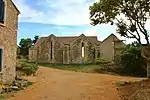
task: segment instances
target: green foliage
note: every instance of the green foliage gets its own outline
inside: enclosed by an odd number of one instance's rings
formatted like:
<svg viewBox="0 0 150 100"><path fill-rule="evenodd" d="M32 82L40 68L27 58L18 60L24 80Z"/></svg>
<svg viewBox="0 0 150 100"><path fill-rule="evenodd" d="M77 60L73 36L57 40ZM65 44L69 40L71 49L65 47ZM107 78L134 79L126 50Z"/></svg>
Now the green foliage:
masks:
<svg viewBox="0 0 150 100"><path fill-rule="evenodd" d="M27 82L27 86L29 86L33 85L33 82Z"/></svg>
<svg viewBox="0 0 150 100"><path fill-rule="evenodd" d="M95 68L100 68L100 66L99 65L89 64L66 64L68 65L60 64L38 64L41 66L53 68L64 70L67 70L76 72L80 72L91 73L95 72Z"/></svg>
<svg viewBox="0 0 150 100"><path fill-rule="evenodd" d="M39 36L35 36L33 42L35 44L39 38Z"/></svg>
<svg viewBox="0 0 150 100"><path fill-rule="evenodd" d="M97 58L95 61L96 64L107 64L111 62L102 58Z"/></svg>
<svg viewBox="0 0 150 100"><path fill-rule="evenodd" d="M34 63L23 63L22 66L22 70L26 75L30 75L35 73L38 68L38 65Z"/></svg>
<svg viewBox="0 0 150 100"><path fill-rule="evenodd" d="M33 43L31 39L32 38L28 38L26 39L21 39L21 42L20 40L18 51L20 49L19 55L27 56L28 55L28 51L30 47L31 47Z"/></svg>
<svg viewBox="0 0 150 100"><path fill-rule="evenodd" d="M16 70L19 71L20 71L26 74L26 75L30 75L35 73L36 72L38 68L38 64L36 63L29 63L28 64L27 59L20 59L17 61Z"/></svg>
<svg viewBox="0 0 150 100"><path fill-rule="evenodd" d="M144 35L148 45L149 43L149 41L148 36L149 36L148 32L145 27L146 22L147 22L150 17L150 0L98 0L100 1L93 4L93 5L89 7L90 13L91 24L93 25L104 24L110 23L112 25L115 23L117 26L117 31L120 35L125 37L128 38L135 38L141 45L141 36Z"/></svg>
<svg viewBox="0 0 150 100"><path fill-rule="evenodd" d="M4 94L0 94L0 100L5 100L6 96Z"/></svg>
<svg viewBox="0 0 150 100"><path fill-rule="evenodd" d="M125 49L123 51L121 55L121 58L120 63L122 67L121 72L121 73L126 74L138 76L144 76L146 75L146 71L145 67L146 63L144 58L141 56L141 52L140 47L134 44L130 44L132 45L127 45Z"/></svg>

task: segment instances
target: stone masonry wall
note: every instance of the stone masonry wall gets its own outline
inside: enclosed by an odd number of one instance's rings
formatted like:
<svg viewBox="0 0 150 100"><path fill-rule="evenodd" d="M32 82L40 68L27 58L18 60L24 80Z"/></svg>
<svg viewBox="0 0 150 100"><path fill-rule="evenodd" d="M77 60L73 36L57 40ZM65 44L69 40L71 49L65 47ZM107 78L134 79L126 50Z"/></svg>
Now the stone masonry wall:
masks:
<svg viewBox="0 0 150 100"><path fill-rule="evenodd" d="M0 72L1 74L1 81L6 82L12 82L15 78L16 70L15 72L16 64L16 58L17 44L16 46L17 40L17 31L18 15L19 13L14 6L10 0L6 0L5 5L6 5L5 12L5 19L4 24L1 24L0 22L0 48L4 49L3 50L3 54L2 63L3 61L2 67L2 71Z"/></svg>
<svg viewBox="0 0 150 100"><path fill-rule="evenodd" d="M93 45L91 41L89 41L86 37L82 37L78 39L73 43L72 42L70 49L71 47L70 54L71 63L79 63L83 62L90 63L94 63L95 59L95 52L96 48L94 44ZM82 42L84 45L84 57L82 57Z"/></svg>
<svg viewBox="0 0 150 100"><path fill-rule="evenodd" d="M53 63L59 64L63 64L63 50L64 46L62 44L56 40L52 43L54 43L53 47L54 49L53 48L54 61Z"/></svg>
<svg viewBox="0 0 150 100"><path fill-rule="evenodd" d="M63 51L64 47L63 44L56 40L55 37L51 36L53 37L48 37L48 38L37 45L33 47L29 50L29 62L36 62L36 61L40 63L51 63L62 64L63 62ZM52 50L51 47L51 42L52 44Z"/></svg>

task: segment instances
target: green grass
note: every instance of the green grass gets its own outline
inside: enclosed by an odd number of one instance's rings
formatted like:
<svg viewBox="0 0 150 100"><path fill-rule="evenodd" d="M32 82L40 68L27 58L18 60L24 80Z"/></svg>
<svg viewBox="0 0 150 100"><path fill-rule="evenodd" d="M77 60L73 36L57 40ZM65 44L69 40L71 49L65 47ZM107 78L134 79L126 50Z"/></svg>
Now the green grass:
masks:
<svg viewBox="0 0 150 100"><path fill-rule="evenodd" d="M6 95L0 94L0 100L5 100L6 97L4 96Z"/></svg>
<svg viewBox="0 0 150 100"><path fill-rule="evenodd" d="M101 68L100 65L88 64L82 64L84 65L76 64L67 65L59 64L38 64L41 66L53 68L64 70L72 71L79 72L83 72L90 73L91 71L91 73L95 72L96 69L100 69Z"/></svg>
<svg viewBox="0 0 150 100"><path fill-rule="evenodd" d="M10 93L6 93L0 94L0 100L5 100L10 97L13 97L14 96L14 92Z"/></svg>

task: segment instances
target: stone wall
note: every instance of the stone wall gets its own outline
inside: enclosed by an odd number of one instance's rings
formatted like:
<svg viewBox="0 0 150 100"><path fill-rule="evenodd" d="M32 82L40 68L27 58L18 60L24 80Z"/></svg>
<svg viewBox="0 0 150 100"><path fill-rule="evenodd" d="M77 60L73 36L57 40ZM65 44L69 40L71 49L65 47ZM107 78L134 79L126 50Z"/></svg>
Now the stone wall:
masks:
<svg viewBox="0 0 150 100"><path fill-rule="evenodd" d="M2 71L0 72L1 74L1 81L6 82L11 82L15 79L15 75L16 71L15 72L16 64L16 58L17 44L16 46L17 40L17 31L18 15L19 13L14 6L12 2L13 1L7 0L6 0L5 5L6 5L5 12L5 19L4 24L0 23L0 48L4 49L3 50L2 65Z"/></svg>
<svg viewBox="0 0 150 100"><path fill-rule="evenodd" d="M95 55L96 51L95 53L96 49L97 48L93 45L95 44L90 43L92 42L87 41L86 50L86 55L87 55L85 60L89 63L94 63L96 56L95 58L96 53Z"/></svg>
<svg viewBox="0 0 150 100"><path fill-rule="evenodd" d="M81 39L76 40L74 43L73 42L70 46L70 63L78 63L82 61L81 56Z"/></svg>
<svg viewBox="0 0 150 100"><path fill-rule="evenodd" d="M34 47L30 48L29 53L29 61L32 62L36 62L36 61L40 63L47 63L64 64L78 64L82 62L93 63L94 63L95 59L95 54L96 48L94 44L84 36L80 37L71 43L66 45L67 44L64 44L60 41L54 36L50 36L43 41L35 45ZM85 56L83 58L82 55L82 43L84 43L84 52ZM51 57L51 42L52 44L52 60Z"/></svg>
<svg viewBox="0 0 150 100"><path fill-rule="evenodd" d="M56 40L54 41L53 42L54 45L53 46L54 50L53 48L54 61L53 63L59 64L63 64L63 51L64 45L59 42L59 41Z"/></svg>
<svg viewBox="0 0 150 100"><path fill-rule="evenodd" d="M38 42L35 46L30 49L29 53L32 53L30 54L29 55L29 60L35 62L35 61L43 63L47 63L66 64L71 64L88 63L94 63L96 58L103 58L107 60L113 61L115 58L115 57L119 55L124 45L124 43L118 39L115 35L111 34L108 38L105 39L102 43L98 45L87 37L83 35L82 35L78 37L69 44L65 44L61 41L60 41L59 37L55 37L54 35L51 35L43 40L40 41L42 42ZM82 45L84 48L84 57L82 57ZM51 57L51 42L52 44L52 60ZM37 57L37 61L36 59Z"/></svg>
<svg viewBox="0 0 150 100"><path fill-rule="evenodd" d="M49 62L49 59L50 58L48 53L51 51L49 50L49 45L47 40L44 41L37 46L37 62L39 62L39 63L48 63ZM36 55L35 53L34 55ZM36 53L36 52L35 52Z"/></svg>
<svg viewBox="0 0 150 100"><path fill-rule="evenodd" d="M117 55L119 55L122 50L122 49L124 45L124 43L118 39L115 35L112 34L102 42L100 46L100 57L110 61L113 61ZM116 42L116 41L120 41L121 42Z"/></svg>
<svg viewBox="0 0 150 100"><path fill-rule="evenodd" d="M63 44L58 41L54 36L50 37L49 37L43 41L39 43L35 46L31 48L30 47L29 54L29 62L33 62L46 63L53 63L62 64L63 62L63 48L64 48Z"/></svg>
<svg viewBox="0 0 150 100"><path fill-rule="evenodd" d="M71 49L70 52L70 61L71 59L70 63L80 63L84 62L89 63L94 63L95 59L95 55L96 47L94 44L95 43L93 43L85 37L80 37L80 38L75 41L75 42L71 44L70 49ZM84 45L84 57L82 57L82 42Z"/></svg>
<svg viewBox="0 0 150 100"><path fill-rule="evenodd" d="M31 48L29 51L29 62L37 62L37 50L35 48Z"/></svg>

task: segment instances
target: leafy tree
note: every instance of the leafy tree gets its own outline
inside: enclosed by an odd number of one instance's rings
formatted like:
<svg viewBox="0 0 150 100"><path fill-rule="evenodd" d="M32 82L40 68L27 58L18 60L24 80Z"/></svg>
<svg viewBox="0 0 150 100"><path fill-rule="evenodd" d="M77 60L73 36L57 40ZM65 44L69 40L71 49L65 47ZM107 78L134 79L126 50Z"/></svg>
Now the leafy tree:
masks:
<svg viewBox="0 0 150 100"><path fill-rule="evenodd" d="M125 74L137 76L146 76L146 70L145 66L146 64L145 60L141 55L141 50L139 46L140 45L138 45L134 43L130 44L126 46L121 54L120 61L121 67L122 65L121 72L123 74Z"/></svg>
<svg viewBox="0 0 150 100"><path fill-rule="evenodd" d="M115 22L117 26L118 27L117 32L122 36L129 38L135 38L141 45L141 37L142 33L144 35L148 45L149 43L149 38L148 40L149 35L147 29L146 31L145 25L147 21L150 17L150 0L100 0L100 1L95 3L89 8L90 10L90 18L92 22L91 24L94 25L105 23L111 23L112 26Z"/></svg>
<svg viewBox="0 0 150 100"><path fill-rule="evenodd" d="M142 34L145 38L146 42L146 48L144 47L145 50L141 50L144 51L144 53L143 54L147 61L148 75L149 79L150 77L150 56L147 51L149 51L150 50L149 43L150 45L149 38L149 34L145 26L146 24L146 23L150 17L150 0L98 0L100 1L93 4L93 5L89 7L90 11L90 14L91 24L95 26L95 25L102 24L106 24L110 23L112 25L115 23L117 26L117 33L118 33L122 36L128 38L133 38L137 40L137 41L140 45L142 44L141 40ZM149 56L145 56L145 54L148 55L149 55Z"/></svg>
<svg viewBox="0 0 150 100"><path fill-rule="evenodd" d="M31 38L23 39L25 38L21 39L20 44L19 42L20 50L20 54L24 56L27 56L28 55L28 51L31 46L32 46L32 42Z"/></svg>
<svg viewBox="0 0 150 100"><path fill-rule="evenodd" d="M35 36L33 42L33 44L35 44L39 38L39 36Z"/></svg>

